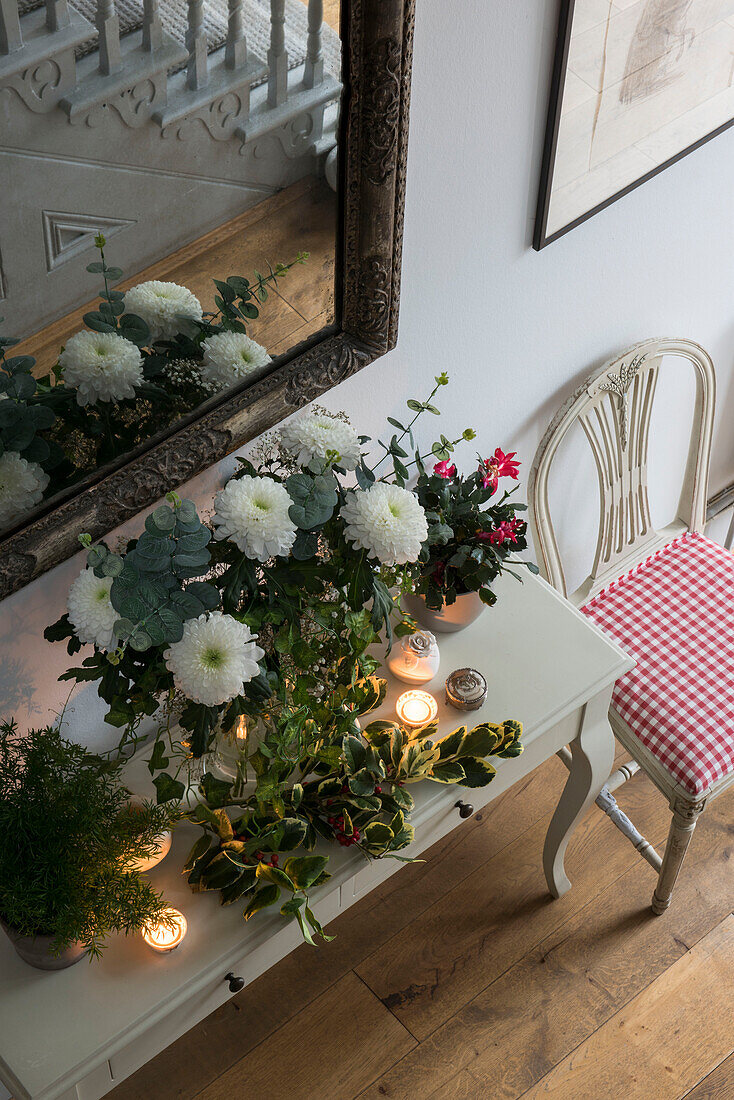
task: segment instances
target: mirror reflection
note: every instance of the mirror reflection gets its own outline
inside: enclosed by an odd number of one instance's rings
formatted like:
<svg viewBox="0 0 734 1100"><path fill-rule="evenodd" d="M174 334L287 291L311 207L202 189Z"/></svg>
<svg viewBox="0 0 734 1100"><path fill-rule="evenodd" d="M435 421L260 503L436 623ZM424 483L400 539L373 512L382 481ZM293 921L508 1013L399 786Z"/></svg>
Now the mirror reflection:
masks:
<svg viewBox="0 0 734 1100"><path fill-rule="evenodd" d="M337 199L336 151L341 90L340 0L124 0L8 0L0 12L0 109L2 113L0 273L0 534L21 526L178 423L269 372L275 359L333 322Z"/></svg>

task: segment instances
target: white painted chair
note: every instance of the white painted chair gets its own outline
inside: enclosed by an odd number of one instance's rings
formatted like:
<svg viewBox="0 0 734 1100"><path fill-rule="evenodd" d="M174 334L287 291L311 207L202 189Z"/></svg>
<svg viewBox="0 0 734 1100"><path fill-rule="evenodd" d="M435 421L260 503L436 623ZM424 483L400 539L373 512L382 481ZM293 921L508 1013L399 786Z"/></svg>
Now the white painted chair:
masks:
<svg viewBox="0 0 734 1100"><path fill-rule="evenodd" d="M529 518L542 575L629 651L638 664L616 684L609 717L615 736L635 760L614 772L597 802L659 874L651 906L658 916L670 905L673 889L700 813L710 801L734 782L734 555L703 537L716 379L710 357L696 344L686 340L661 339L640 343L593 374L568 400L553 419L538 448L529 479ZM600 527L591 574L575 592L569 594L550 515L548 495L548 476L562 440L578 420L590 445L599 477ZM657 380L665 356L681 357L693 367L696 380L696 401L685 475L675 521L660 531L653 529L648 498L647 460L650 419ZM667 799L673 814L665 852L661 858L617 806L612 792L641 767Z"/></svg>

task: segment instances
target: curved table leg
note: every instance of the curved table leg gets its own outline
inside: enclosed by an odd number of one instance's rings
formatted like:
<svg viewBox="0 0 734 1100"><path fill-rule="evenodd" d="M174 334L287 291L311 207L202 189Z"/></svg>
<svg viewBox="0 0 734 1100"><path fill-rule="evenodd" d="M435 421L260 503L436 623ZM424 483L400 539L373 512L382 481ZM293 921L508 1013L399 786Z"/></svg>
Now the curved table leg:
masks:
<svg viewBox="0 0 734 1100"><path fill-rule="evenodd" d="M611 688L588 702L583 708L579 733L569 746L573 758L569 776L549 827L544 846L543 859L544 870L549 890L554 897L560 897L569 890L571 885L564 868L565 852L572 833L578 822L599 794L611 771L615 753L614 736L608 720L608 710L611 694Z"/></svg>

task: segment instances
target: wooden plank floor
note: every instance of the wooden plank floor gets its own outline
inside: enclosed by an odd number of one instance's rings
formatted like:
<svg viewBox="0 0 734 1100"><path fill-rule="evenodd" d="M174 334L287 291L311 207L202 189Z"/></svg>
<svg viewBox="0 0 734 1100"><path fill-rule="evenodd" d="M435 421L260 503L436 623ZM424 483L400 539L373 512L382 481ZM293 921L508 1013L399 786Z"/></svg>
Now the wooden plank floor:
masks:
<svg viewBox="0 0 734 1100"><path fill-rule="evenodd" d="M383 1100L489 1100L548 1097L564 1100L710 1100L734 1100L734 790L720 797L701 818L670 911L656 919L649 910L655 875L603 815L592 809L578 829L566 861L573 889L557 902L547 895L541 868L543 834L567 773L552 759L436 845L423 862L406 867L329 926L337 938L322 948L300 948L112 1092L112 1100ZM619 802L653 843L661 847L670 818L663 799L642 774L618 792Z"/></svg>

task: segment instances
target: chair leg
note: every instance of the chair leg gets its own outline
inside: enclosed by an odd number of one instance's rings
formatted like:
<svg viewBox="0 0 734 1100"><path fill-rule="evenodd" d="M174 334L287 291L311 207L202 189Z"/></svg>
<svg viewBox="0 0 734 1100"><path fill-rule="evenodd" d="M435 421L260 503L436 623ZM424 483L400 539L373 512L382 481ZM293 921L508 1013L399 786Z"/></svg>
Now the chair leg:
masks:
<svg viewBox="0 0 734 1100"><path fill-rule="evenodd" d="M673 804L673 815L657 884L652 899L652 910L655 915L660 915L670 906L673 890L700 814L704 807L704 803L691 803L678 800Z"/></svg>

